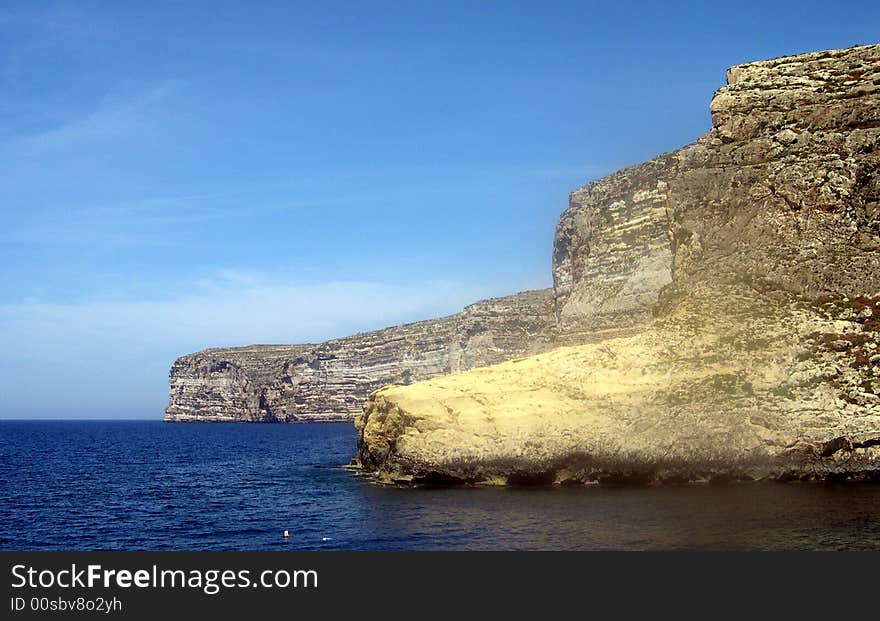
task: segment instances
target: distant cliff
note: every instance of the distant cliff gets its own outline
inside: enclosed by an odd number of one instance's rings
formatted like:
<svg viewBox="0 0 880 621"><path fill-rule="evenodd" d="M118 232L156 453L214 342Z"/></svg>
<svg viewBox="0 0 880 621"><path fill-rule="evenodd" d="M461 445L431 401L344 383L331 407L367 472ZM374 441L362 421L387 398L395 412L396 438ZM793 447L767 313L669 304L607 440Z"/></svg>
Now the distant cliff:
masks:
<svg viewBox="0 0 880 621"><path fill-rule="evenodd" d="M500 362L549 349L553 342L554 310L551 290L541 290L482 301L466 307L461 313L447 317L418 322L333 340L317 345L256 345L238 348L210 349L181 357L174 362L169 375L170 394L165 421L289 422L351 420L361 411L363 401L370 392L388 384L403 385L440 375Z"/></svg>
<svg viewBox="0 0 880 621"><path fill-rule="evenodd" d="M608 176L573 192L556 230L553 259L554 299L558 333L571 345L532 357L405 386L389 386L371 395L356 423L359 433L358 461L385 480L398 482L545 483L703 481L715 479L880 479L880 44L794 56L734 66L711 102L712 129L691 145Z"/></svg>

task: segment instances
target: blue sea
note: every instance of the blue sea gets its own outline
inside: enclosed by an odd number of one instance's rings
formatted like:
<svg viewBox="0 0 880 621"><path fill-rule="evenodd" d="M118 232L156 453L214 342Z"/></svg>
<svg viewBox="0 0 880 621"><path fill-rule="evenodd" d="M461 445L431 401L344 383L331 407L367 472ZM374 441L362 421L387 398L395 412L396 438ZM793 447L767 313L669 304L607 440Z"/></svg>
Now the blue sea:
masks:
<svg viewBox="0 0 880 621"><path fill-rule="evenodd" d="M168 424L157 421L0 421L0 550L182 550L487 549L596 550L701 549L713 550L764 549L880 549L880 485L769 484L665 487L465 488L406 489L380 486L339 466L349 463L357 439L351 424L260 425L256 424Z"/></svg>

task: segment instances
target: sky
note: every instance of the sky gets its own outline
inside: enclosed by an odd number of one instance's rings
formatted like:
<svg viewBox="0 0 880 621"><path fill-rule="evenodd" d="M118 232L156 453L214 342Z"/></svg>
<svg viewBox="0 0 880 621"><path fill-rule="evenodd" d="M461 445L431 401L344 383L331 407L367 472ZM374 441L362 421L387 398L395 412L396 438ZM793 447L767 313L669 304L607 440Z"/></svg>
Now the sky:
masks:
<svg viewBox="0 0 880 621"><path fill-rule="evenodd" d="M553 230L570 191L598 177L689 143L710 127L708 104L730 64L880 40L880 2L691 2L304 2L5 2L0 9L0 418L160 418L167 399L167 372L175 357L210 346L310 342L451 313L478 299L551 285L550 267Z"/></svg>

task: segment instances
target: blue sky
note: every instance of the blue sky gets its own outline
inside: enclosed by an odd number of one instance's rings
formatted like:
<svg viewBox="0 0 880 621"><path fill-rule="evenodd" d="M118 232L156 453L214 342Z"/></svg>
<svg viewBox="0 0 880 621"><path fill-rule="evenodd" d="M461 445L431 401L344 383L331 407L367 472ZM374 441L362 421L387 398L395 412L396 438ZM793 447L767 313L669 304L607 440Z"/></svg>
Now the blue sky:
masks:
<svg viewBox="0 0 880 621"><path fill-rule="evenodd" d="M729 64L879 40L880 3L866 2L655 3L600 2L45 2L6 2L0 5L0 297L0 417L160 417L167 398L167 371L175 356L209 346L313 341L457 311L462 305L483 297L550 285L551 234L570 190L602 175L688 143L709 127L708 103Z"/></svg>

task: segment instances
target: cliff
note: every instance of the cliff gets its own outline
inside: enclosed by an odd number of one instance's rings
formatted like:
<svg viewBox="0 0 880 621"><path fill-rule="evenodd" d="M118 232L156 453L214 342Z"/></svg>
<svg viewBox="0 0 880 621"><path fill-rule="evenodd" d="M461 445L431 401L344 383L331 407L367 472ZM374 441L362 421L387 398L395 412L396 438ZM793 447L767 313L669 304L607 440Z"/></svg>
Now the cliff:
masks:
<svg viewBox="0 0 880 621"><path fill-rule="evenodd" d="M556 229L553 258L554 300L558 331L570 346L520 360L403 387L390 386L371 394L355 424L359 431L358 461L387 481L449 481L483 483L638 481L687 481L736 478L879 478L880 474L880 150L880 46L874 44L733 66L711 102L712 129L691 145L612 175L574 191Z"/></svg>
<svg viewBox="0 0 880 621"><path fill-rule="evenodd" d="M878 88L880 47L875 45L782 58L732 67L727 72L728 85L718 90L709 104L714 127L692 145L616 173L572 192L568 209L561 216L554 240L553 275L558 317L562 328L580 331L613 325L640 323L652 315L659 293L673 284L682 289L696 282L724 283L748 281L809 297L821 294L880 290L877 253L880 248L880 216L877 137L880 120Z"/></svg>
<svg viewBox="0 0 880 621"><path fill-rule="evenodd" d="M482 301L466 307L461 313L443 318L418 322L333 340L317 345L256 345L238 348L211 349L181 357L174 362L169 375L170 393L165 421L281 422L351 420L361 411L363 401L370 392L388 384L401 385L546 350L552 345L554 320L552 295L549 289Z"/></svg>

